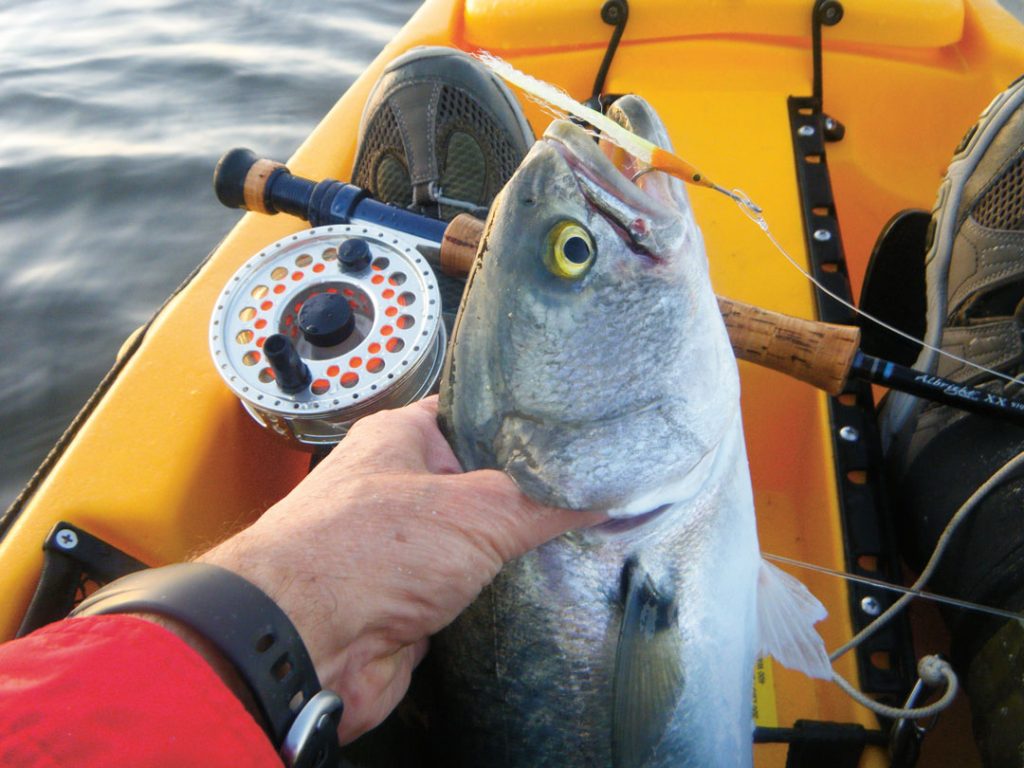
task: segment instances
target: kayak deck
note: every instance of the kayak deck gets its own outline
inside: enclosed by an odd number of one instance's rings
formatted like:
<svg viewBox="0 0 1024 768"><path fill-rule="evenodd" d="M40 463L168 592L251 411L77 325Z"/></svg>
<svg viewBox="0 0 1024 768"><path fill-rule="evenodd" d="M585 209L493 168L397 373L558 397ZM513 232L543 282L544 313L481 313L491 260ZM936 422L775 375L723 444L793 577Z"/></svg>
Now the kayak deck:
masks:
<svg viewBox="0 0 1024 768"><path fill-rule="evenodd" d="M208 357L207 327L219 293L239 265L267 244L307 226L296 218L247 214L196 275L159 313L24 504L6 517L0 547L0 579L9 608L0 614L3 638L13 636L39 576L42 540L58 520L70 521L151 565L180 560L244 526L294 486L307 470L309 458L255 425L221 381ZM1024 33L993 1L859 2L837 27L824 31L824 110L846 124L846 137L826 149L848 264L856 295L876 236L895 211L930 207L953 148L990 98L1024 70ZM807 264L786 97L811 94L810 14L807 2L751 0L742 12L726 11L710 3L661 1L631 9L626 33L609 71L605 92L641 94L659 109L678 153L723 185L741 188L763 208L774 236L799 263ZM600 21L597 5L576 0L561 3L434 0L423 7L330 112L287 164L294 173L311 178L350 178L358 114L385 63L415 44L441 44L490 51L530 74L557 84L579 99L588 97L612 29ZM768 370L741 363L743 415L763 551L846 571L826 395ZM691 188L690 197L705 238L716 293L799 317L815 317L813 289L730 200L709 190ZM856 723L873 730L878 721L834 687L775 666L758 702L763 724L789 727L797 718ZM844 581L824 574L793 571L830 610L819 629L831 649L853 633ZM758 766L785 765L786 745L757 745ZM972 745L946 754L950 766L976 763ZM551 117L527 103L528 118L539 135ZM861 766L887 765L883 749L868 748ZM849 680L858 679L852 654L836 666Z"/></svg>

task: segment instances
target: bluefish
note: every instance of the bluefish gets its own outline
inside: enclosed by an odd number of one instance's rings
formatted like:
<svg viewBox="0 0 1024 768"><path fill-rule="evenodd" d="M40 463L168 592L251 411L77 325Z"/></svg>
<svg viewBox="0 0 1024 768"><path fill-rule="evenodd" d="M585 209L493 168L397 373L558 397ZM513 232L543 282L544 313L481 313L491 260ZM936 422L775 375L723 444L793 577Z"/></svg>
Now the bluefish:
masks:
<svg viewBox="0 0 1024 768"><path fill-rule="evenodd" d="M737 367L710 283L703 241L681 182L659 173L645 173L620 150L566 121L555 121L533 148L492 207L441 378L440 424L465 469L499 468L537 501L575 509L605 510L613 519L597 528L568 534L509 564L463 615L437 638L432 651L443 715L445 764L509 766L749 766L752 760L751 685L755 658L762 652L815 676L830 677L827 656L813 625L826 612L801 584L760 558L741 420ZM670 139L655 112L638 97L623 97L609 111L618 122L667 149Z"/></svg>

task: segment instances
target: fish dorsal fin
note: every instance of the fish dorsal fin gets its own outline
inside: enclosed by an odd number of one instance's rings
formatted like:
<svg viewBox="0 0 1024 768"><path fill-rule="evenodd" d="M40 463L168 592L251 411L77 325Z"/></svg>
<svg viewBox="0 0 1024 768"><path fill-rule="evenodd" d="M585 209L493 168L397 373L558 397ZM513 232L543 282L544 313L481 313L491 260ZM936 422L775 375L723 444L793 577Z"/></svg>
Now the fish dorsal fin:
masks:
<svg viewBox="0 0 1024 768"><path fill-rule="evenodd" d="M639 768L647 764L655 754L673 717L683 686L681 638L678 627L678 605L672 589L660 587L636 559L629 559L623 569L624 608L616 654L613 684L612 744L612 764L614 768Z"/></svg>
<svg viewBox="0 0 1024 768"><path fill-rule="evenodd" d="M800 581L762 559L759 570L757 602L758 612L759 651L762 656L771 656L786 667L800 671L813 678L832 679L833 673L823 641L813 625L827 616L827 610Z"/></svg>

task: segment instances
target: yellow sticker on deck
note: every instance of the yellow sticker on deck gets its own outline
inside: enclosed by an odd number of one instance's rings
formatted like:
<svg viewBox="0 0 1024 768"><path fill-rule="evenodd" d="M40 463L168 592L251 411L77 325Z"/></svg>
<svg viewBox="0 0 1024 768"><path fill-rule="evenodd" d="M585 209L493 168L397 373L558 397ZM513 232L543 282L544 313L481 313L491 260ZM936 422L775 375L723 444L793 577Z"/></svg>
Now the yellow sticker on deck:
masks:
<svg viewBox="0 0 1024 768"><path fill-rule="evenodd" d="M754 673L753 698L753 712L755 725L761 727L778 727L778 718L776 704L772 662L771 658L759 658L756 663Z"/></svg>

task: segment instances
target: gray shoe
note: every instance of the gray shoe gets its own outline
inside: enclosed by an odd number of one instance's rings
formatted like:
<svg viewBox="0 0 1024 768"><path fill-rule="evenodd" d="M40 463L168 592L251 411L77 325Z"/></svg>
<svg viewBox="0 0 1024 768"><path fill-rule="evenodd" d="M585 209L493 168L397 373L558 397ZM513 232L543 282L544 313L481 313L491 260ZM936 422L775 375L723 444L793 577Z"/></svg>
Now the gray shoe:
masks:
<svg viewBox="0 0 1024 768"><path fill-rule="evenodd" d="M1013 377L1021 374L1024 361L1024 191L1024 77L996 97L957 147L933 209L926 260L927 309L925 342ZM892 392L886 400L881 417L882 436L888 457L897 474L909 465L922 446L964 415L962 411L925 402L904 393ZM1012 397L1020 387L924 348L914 364L914 368Z"/></svg>
<svg viewBox="0 0 1024 768"><path fill-rule="evenodd" d="M1024 372L1024 77L994 99L958 147L933 209L926 260L927 313L926 342L1012 377ZM916 571L925 566L956 510L997 470L1024 448L1024 427L891 392L882 411L893 516L904 560ZM970 698L976 739L985 766L1019 766L1024 747L1024 677L1021 673L1024 638L1020 622L944 607L943 615L950 637L951 657ZM953 536L927 587L936 593L1016 612L1024 610L1024 518L1021 514L1024 478L1011 478L987 494ZM1009 398L1018 395L1022 386L924 349L914 367Z"/></svg>
<svg viewBox="0 0 1024 768"><path fill-rule="evenodd" d="M447 47L416 47L390 63L369 96L360 122L358 151L353 172L353 183L366 189L378 199L446 220L463 211L484 215L494 197L517 168L535 138L514 96L501 80L466 53Z"/></svg>

